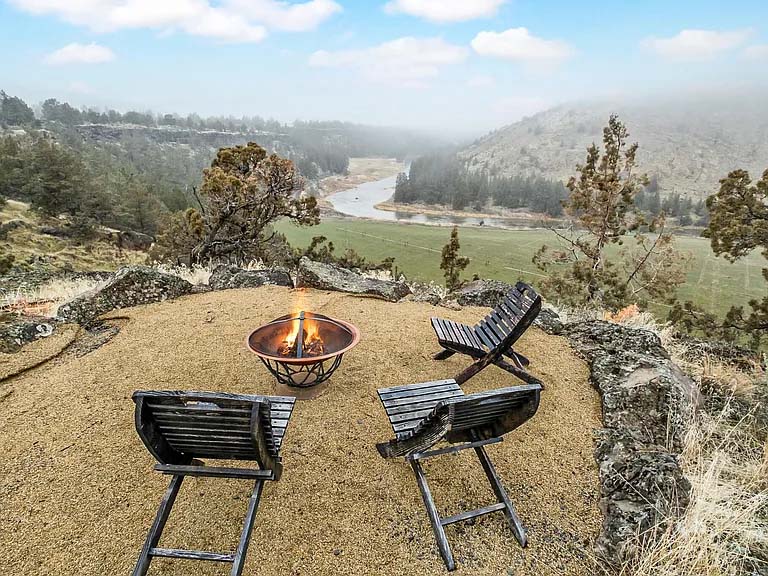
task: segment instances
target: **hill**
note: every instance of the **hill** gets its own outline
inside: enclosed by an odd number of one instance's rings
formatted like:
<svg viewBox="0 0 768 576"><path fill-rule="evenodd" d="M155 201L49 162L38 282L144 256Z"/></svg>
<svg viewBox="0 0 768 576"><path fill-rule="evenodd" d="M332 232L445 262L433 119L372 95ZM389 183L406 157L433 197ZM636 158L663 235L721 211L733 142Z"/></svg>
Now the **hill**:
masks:
<svg viewBox="0 0 768 576"><path fill-rule="evenodd" d="M756 176L768 167L768 109L763 105L768 95L752 93L735 98L716 96L679 98L638 103L600 102L567 104L539 113L486 135L461 152L459 156L467 162L471 170L486 170L491 174L507 176L530 175L565 181L574 174L576 164L584 161L586 148L593 142L601 142L602 129L611 113L617 113L629 129L632 141L640 144L638 160L641 169L657 181L662 193L677 193L695 199L704 198L716 191L719 179L735 168L745 168Z"/></svg>

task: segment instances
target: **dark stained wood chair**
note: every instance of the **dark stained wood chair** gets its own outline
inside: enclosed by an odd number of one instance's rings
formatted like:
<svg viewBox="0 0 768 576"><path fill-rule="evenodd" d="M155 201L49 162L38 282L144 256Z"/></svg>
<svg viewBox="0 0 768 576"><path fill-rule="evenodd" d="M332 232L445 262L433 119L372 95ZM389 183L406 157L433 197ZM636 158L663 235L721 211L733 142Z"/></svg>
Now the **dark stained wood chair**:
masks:
<svg viewBox="0 0 768 576"><path fill-rule="evenodd" d="M395 439L377 445L378 452L385 458L403 456L409 462L415 474L442 557L448 570L455 570L455 564L445 532L445 526L501 510L516 538L523 547L527 544L526 532L485 450L486 445L501 442L504 434L518 427L532 417L538 409L541 388L540 384L527 384L480 393L465 395L454 379L378 389L378 394L386 411L395 434ZM446 518L440 517L430 492L420 461L427 458L474 448L498 502L475 510L461 512ZM431 450L434 445L443 440L455 445Z"/></svg>
<svg viewBox="0 0 768 576"><path fill-rule="evenodd" d="M282 472L280 448L295 402L295 397L238 395L223 393L166 391L138 391L133 394L136 429L148 450L158 462L154 469L172 477L133 572L133 576L145 576L153 558L159 557L232 563L231 576L239 576L242 572L264 481L278 481ZM185 476L245 479L255 481L239 543L235 552L225 553L162 548L157 545ZM198 459L255 461L259 467L238 467L206 466Z"/></svg>
<svg viewBox="0 0 768 576"><path fill-rule="evenodd" d="M530 374L525 369L529 364L529 360L513 349L513 345L523 334L537 317L541 308L541 298L532 287L520 281L504 297L500 303L482 320L473 327L453 321L432 317L431 324L443 349L433 357L437 360L443 360L457 353L465 354L475 359L474 363L455 377L456 382L461 385L490 364L495 364L527 383L541 385L541 381ZM505 355L511 362L504 360Z"/></svg>

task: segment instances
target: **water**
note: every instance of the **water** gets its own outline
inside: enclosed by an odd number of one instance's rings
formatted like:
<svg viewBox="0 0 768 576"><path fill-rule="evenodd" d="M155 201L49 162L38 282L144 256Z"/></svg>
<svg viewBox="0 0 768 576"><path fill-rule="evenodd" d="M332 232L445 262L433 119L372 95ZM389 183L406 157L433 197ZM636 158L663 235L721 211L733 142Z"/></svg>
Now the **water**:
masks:
<svg viewBox="0 0 768 576"><path fill-rule="evenodd" d="M505 228L519 228L532 227L537 224L529 220L489 217L484 218L472 217L461 217L449 215L433 215L429 214L382 210L375 208L376 204L390 200L394 192L396 176L392 176L381 180L364 183L354 188L333 194L327 198L337 212L351 216L376 220L408 222L444 226L487 226Z"/></svg>

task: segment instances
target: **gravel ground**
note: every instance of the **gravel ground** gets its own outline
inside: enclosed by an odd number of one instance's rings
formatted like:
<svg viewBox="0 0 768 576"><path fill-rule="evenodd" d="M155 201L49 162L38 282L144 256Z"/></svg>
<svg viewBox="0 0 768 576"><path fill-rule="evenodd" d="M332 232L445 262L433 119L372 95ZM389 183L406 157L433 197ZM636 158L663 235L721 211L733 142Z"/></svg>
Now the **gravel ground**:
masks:
<svg viewBox="0 0 768 576"><path fill-rule="evenodd" d="M450 377L466 366L469 359L457 355L442 363L430 360L437 347L428 319L433 314L473 324L485 311L476 307L453 311L418 303L397 304L321 291L296 292L278 286L201 294L119 312L129 318L110 342L81 357L72 353L0 383L0 565L3 573L17 575L97 575L130 573L168 480L152 470L153 461L134 432L132 393L136 389L190 389L269 394L275 387L265 368L243 345L250 329L291 310L300 297L305 308L355 322L362 332L362 342L348 354L323 396L297 404L283 447L284 478L265 487L244 573L265 575L434 575L445 574L412 471L403 460L380 459L373 444L391 437L391 430L375 393L375 388ZM531 328L518 347L532 362L532 371L547 383L537 416L488 450L530 535L529 547L521 550L500 513L447 528L460 574L527 575L586 575L596 573L589 550L600 526L597 472L592 455L592 430L599 426L599 398L588 382L588 369L562 339ZM160 546L225 551L235 548L251 486L246 480L186 479ZM439 509L446 515L495 501L473 453L427 460L425 469ZM155 559L151 573L171 575L226 574L223 565ZM467 393L515 384L513 377L491 366L465 385ZM33 355L38 342L18 353Z"/></svg>

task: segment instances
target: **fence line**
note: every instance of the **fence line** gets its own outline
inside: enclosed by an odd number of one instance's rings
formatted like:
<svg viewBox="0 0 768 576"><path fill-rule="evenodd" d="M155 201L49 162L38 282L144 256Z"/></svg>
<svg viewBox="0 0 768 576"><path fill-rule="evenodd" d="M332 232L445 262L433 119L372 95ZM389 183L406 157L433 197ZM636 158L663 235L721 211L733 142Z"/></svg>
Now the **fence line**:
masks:
<svg viewBox="0 0 768 576"><path fill-rule="evenodd" d="M437 253L441 253L441 250L436 249L417 245L408 243L403 241L398 241L374 235L356 231L350 230L345 228L335 227L335 229L341 231L375 239L386 242L390 243L404 246L411 247L423 250Z"/></svg>

